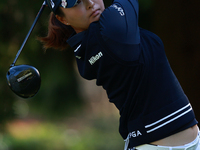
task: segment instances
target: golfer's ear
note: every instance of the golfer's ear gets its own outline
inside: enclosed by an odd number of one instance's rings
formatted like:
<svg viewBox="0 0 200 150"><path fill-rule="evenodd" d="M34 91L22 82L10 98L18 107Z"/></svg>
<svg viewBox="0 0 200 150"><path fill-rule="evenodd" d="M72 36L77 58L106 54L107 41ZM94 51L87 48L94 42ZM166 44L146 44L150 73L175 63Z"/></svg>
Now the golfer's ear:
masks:
<svg viewBox="0 0 200 150"><path fill-rule="evenodd" d="M62 17L58 15L56 15L56 18L62 23L66 25L71 25L67 22L66 18Z"/></svg>

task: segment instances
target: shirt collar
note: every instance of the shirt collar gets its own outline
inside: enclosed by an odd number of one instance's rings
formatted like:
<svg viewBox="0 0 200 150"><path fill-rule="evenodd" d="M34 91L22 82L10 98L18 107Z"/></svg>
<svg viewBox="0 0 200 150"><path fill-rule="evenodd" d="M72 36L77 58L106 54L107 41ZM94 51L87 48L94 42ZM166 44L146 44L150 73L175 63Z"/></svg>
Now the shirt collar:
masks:
<svg viewBox="0 0 200 150"><path fill-rule="evenodd" d="M81 32L77 34L75 32L71 35L67 41L67 42L70 46L70 47L74 48L79 44L82 42L84 36L86 31L82 31L84 32Z"/></svg>

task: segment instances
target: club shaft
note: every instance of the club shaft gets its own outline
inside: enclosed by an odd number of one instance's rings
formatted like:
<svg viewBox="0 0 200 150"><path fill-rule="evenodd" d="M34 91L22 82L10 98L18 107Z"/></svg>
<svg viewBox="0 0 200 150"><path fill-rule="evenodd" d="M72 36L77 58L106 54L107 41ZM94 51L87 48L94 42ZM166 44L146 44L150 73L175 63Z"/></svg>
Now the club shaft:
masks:
<svg viewBox="0 0 200 150"><path fill-rule="evenodd" d="M23 49L25 45L33 30L35 26L43 11L46 6L45 0L43 4L42 5L42 6L39 11L30 29L28 33L21 46L19 50L18 49L18 53L17 53L15 58L13 62L10 66L11 67L13 67L15 64L17 60Z"/></svg>

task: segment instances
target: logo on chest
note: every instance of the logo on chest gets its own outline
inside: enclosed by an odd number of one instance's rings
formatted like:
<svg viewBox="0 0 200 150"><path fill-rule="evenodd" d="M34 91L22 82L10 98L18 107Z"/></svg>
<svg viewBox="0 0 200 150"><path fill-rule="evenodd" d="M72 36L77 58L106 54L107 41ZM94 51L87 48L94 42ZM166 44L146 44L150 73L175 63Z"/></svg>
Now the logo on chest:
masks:
<svg viewBox="0 0 200 150"><path fill-rule="evenodd" d="M102 52L99 52L97 55L93 56L88 60L91 65L92 65L103 56Z"/></svg>

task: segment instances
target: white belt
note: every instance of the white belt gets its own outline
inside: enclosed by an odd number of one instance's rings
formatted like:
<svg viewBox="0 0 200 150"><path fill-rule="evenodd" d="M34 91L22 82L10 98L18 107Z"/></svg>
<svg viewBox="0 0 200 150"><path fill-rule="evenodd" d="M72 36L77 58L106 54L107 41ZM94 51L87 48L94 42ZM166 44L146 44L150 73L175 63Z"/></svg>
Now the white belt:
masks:
<svg viewBox="0 0 200 150"><path fill-rule="evenodd" d="M158 146L154 145L146 144L139 146L135 147L135 150L196 150L197 146L198 148L199 142L199 137L200 135L198 134L197 138L192 142L183 146L170 147L166 146Z"/></svg>
<svg viewBox="0 0 200 150"><path fill-rule="evenodd" d="M159 146L147 144L141 145L134 148L132 149L137 150L197 150L195 149L199 146L197 145L200 145L199 141L200 139L200 132L198 127L198 134L195 140L188 144L181 146L170 147L166 146ZM125 141L125 145L124 150L129 150L128 148L129 142L129 138L128 136L126 140L123 141Z"/></svg>
<svg viewBox="0 0 200 150"><path fill-rule="evenodd" d="M162 146L164 147L150 145L146 144L136 147L135 150L196 150L196 149L198 145L198 143L194 144L196 145L192 145L185 148L171 147L166 147Z"/></svg>

